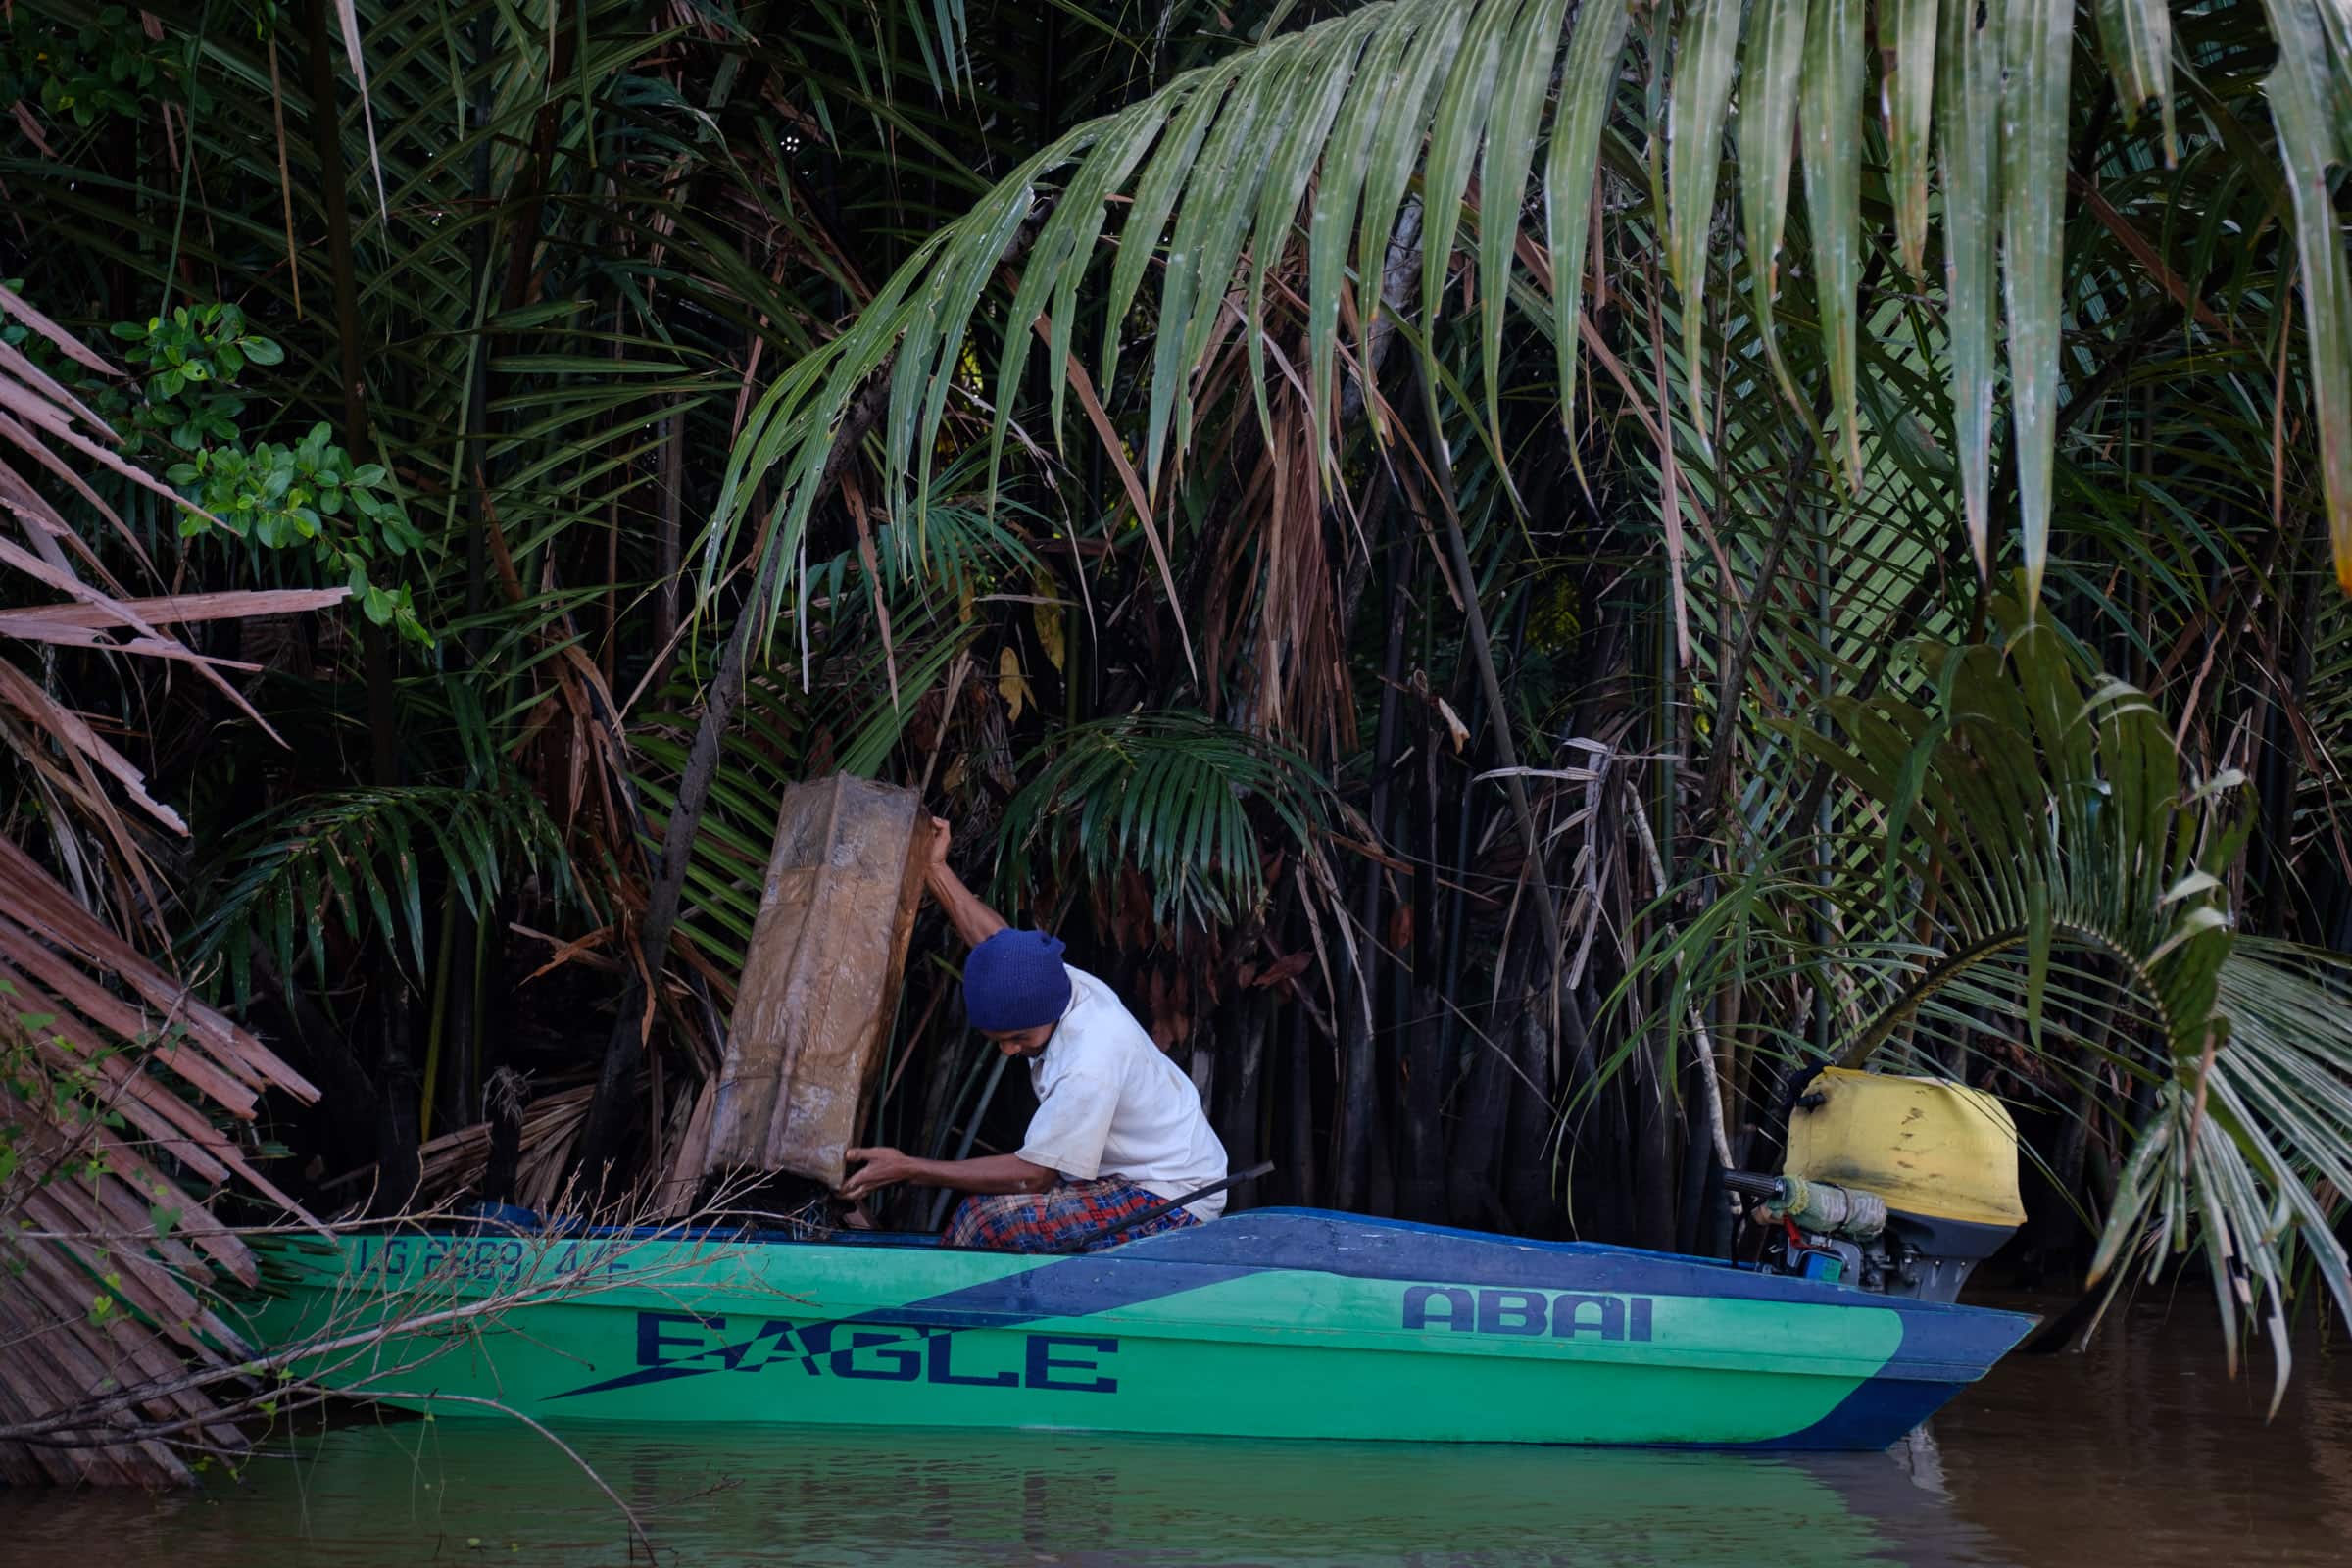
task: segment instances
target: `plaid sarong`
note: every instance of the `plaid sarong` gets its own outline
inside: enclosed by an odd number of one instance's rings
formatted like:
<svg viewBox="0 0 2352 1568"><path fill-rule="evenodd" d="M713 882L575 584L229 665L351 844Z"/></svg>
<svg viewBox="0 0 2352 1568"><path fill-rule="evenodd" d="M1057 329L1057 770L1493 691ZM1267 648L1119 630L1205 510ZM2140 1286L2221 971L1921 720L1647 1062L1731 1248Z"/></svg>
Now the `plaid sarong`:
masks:
<svg viewBox="0 0 2352 1568"><path fill-rule="evenodd" d="M1200 1224L1198 1218L1182 1207L1134 1227L1120 1228L1116 1222L1165 1201L1161 1196L1117 1176L1063 1183L1041 1194L968 1196L955 1210L942 1240L945 1246L1023 1252L1063 1252L1091 1235L1083 1250L1093 1251L1132 1239Z"/></svg>

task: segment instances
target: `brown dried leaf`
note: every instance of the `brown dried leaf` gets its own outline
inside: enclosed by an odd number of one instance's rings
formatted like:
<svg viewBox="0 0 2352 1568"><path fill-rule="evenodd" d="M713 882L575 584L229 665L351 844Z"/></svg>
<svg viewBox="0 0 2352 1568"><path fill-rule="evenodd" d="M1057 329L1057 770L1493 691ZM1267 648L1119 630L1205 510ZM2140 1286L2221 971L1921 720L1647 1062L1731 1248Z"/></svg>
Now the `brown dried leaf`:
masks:
<svg viewBox="0 0 2352 1568"><path fill-rule="evenodd" d="M1007 707L1007 722L1018 722L1025 704L1031 700L1031 691L1023 675L1017 650L1009 644L1001 650L999 659L998 693Z"/></svg>

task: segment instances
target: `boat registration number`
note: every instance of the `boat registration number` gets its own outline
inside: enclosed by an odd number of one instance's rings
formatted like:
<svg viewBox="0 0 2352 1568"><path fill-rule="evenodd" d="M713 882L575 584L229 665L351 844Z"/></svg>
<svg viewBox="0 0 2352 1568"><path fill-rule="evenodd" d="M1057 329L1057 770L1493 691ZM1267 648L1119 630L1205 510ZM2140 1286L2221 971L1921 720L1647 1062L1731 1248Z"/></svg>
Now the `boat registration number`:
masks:
<svg viewBox="0 0 2352 1568"><path fill-rule="evenodd" d="M614 1240L554 1242L509 1238L394 1237L362 1239L356 1244L355 1272L381 1275L386 1286L409 1281L444 1283L468 1280L478 1283L514 1284L527 1276L546 1285L583 1283L594 1277L611 1278L628 1271L624 1244Z"/></svg>

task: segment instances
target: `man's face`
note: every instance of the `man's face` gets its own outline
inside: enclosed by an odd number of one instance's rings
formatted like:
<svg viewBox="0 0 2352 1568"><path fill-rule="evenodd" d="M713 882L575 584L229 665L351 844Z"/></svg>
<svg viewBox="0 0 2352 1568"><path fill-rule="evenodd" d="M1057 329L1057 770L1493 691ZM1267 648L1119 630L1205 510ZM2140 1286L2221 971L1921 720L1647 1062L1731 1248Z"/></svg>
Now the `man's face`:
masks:
<svg viewBox="0 0 2352 1568"><path fill-rule="evenodd" d="M1054 1032L1054 1024L1046 1024L1022 1030L983 1031L985 1037L995 1044L1005 1056L1033 1059L1043 1054Z"/></svg>

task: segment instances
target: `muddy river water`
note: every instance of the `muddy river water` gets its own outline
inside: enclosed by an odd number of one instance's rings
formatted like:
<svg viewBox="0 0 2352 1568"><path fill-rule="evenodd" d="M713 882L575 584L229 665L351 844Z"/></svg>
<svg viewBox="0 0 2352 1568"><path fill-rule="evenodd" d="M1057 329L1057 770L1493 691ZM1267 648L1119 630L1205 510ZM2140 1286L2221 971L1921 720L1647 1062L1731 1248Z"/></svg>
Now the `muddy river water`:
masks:
<svg viewBox="0 0 2352 1568"><path fill-rule="evenodd" d="M571 1428L561 1435L637 1515L664 1563L1118 1568L1713 1564L2313 1564L2352 1562L2352 1349L2303 1335L2295 1383L2278 1416L2267 1421L2268 1365L2230 1381L2205 1302L2142 1301L2111 1321L2087 1355L2014 1356L1937 1416L1927 1433L1886 1454L1780 1457L1726 1454L790 1428ZM252 1568L295 1563L363 1568L430 1563L623 1564L631 1555L622 1514L575 1463L544 1440L514 1425L402 1420L304 1437L182 1495L0 1494L0 1564L68 1568Z"/></svg>

